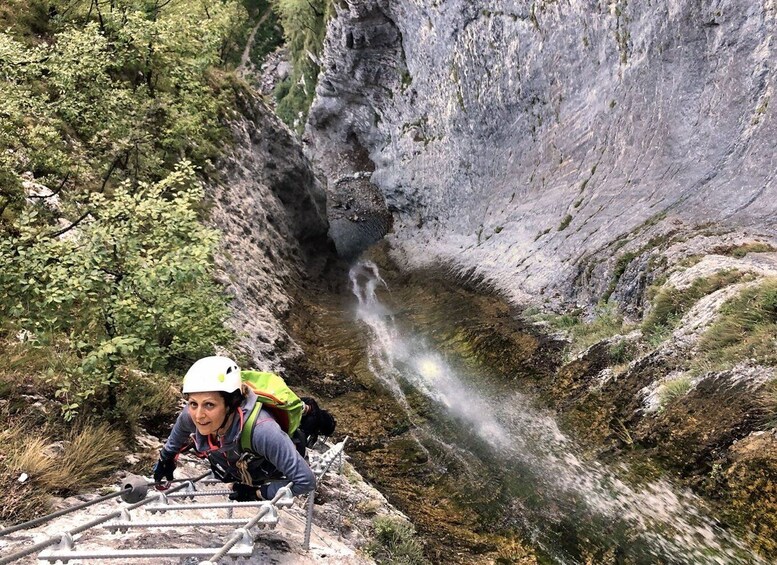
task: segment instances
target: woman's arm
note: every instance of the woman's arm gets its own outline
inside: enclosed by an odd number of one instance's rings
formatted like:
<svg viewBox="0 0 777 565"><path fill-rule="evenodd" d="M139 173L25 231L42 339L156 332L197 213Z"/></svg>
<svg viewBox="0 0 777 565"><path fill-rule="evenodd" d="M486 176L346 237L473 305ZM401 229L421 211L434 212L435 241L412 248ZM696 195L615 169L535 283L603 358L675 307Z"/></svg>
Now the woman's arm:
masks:
<svg viewBox="0 0 777 565"><path fill-rule="evenodd" d="M285 476L287 480L293 482L292 493L296 496L314 490L316 481L315 476L307 463L299 453L288 435L284 432L273 418L260 414L252 433L252 448L255 453L263 456ZM286 482L282 481L275 481L261 487L261 494L266 499L271 499Z"/></svg>
<svg viewBox="0 0 777 565"><path fill-rule="evenodd" d="M184 409L179 415L169 436L164 446L161 451L160 456L163 459L172 459L178 454L180 450L189 440L190 435L195 432L196 428L187 409Z"/></svg>

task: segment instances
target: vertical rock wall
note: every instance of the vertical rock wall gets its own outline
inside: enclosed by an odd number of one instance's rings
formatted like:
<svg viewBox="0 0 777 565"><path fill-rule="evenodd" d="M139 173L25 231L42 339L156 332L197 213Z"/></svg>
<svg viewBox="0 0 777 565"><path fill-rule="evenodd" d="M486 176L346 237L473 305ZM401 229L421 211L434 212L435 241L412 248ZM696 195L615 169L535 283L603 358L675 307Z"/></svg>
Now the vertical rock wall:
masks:
<svg viewBox="0 0 777 565"><path fill-rule="evenodd" d="M216 166L221 176L210 185L209 195L212 201L210 220L222 233L221 247L216 258L221 282L225 284L232 299L230 325L237 333L242 352L250 356L254 365L266 369L278 370L288 358L298 355L301 351L284 329L284 321L305 276L317 270L330 254L325 208L326 200L322 186L315 177L299 143L264 103L243 92L240 111L231 125L234 141Z"/></svg>
<svg viewBox="0 0 777 565"><path fill-rule="evenodd" d="M569 0L342 0L329 29L323 67L307 133L310 152L330 178L364 169L351 155L368 154L372 185L378 189L395 218L393 241L398 255L414 266L440 261L493 282L517 300L531 296L593 303L612 294L626 301L639 299L628 287L646 267L652 250L703 233L712 247L722 236L774 240L773 222L777 216L775 103L771 102L775 78L775 1L760 2L675 0L656 2Z"/></svg>

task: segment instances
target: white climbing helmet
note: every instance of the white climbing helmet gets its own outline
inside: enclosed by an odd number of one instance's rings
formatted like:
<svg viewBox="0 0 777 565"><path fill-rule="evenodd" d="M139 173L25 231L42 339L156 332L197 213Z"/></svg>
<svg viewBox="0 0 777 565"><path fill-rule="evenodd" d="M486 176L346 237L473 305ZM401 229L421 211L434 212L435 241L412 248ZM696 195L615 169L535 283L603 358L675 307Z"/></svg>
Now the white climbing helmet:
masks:
<svg viewBox="0 0 777 565"><path fill-rule="evenodd" d="M202 392L221 391L229 393L239 389L242 385L240 368L232 359L222 356L209 356L196 361L187 372L184 378L182 390L183 394Z"/></svg>

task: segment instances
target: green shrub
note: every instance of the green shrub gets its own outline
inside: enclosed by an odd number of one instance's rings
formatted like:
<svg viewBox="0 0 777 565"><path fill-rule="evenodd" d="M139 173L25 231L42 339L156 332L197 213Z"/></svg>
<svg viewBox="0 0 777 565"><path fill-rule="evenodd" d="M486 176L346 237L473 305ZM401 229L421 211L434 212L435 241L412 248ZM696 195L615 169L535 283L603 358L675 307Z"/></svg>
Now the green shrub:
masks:
<svg viewBox="0 0 777 565"><path fill-rule="evenodd" d="M385 565L426 565L428 562L423 553L423 549L420 543L416 538L415 528L411 524L398 518L384 517L377 517L374 522L375 538L367 546L367 551L378 564Z"/></svg>

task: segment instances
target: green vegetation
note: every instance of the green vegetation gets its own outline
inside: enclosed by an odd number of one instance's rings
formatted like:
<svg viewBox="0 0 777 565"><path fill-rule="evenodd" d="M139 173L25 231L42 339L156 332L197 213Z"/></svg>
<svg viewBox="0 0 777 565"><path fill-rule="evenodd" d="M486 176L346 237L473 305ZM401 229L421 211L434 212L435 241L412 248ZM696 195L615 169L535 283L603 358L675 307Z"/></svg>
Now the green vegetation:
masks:
<svg viewBox="0 0 777 565"><path fill-rule="evenodd" d="M650 343L656 345L665 339L683 316L698 300L720 289L740 281L746 276L742 272L735 270L723 270L711 276L697 279L689 286L681 290L671 287L665 288L657 292L653 300L652 308L642 324L643 334Z"/></svg>
<svg viewBox="0 0 777 565"><path fill-rule="evenodd" d="M625 364L631 361L635 357L637 352L635 345L624 339L611 345L609 353L611 362L617 365Z"/></svg>
<svg viewBox="0 0 777 565"><path fill-rule="evenodd" d="M0 113L3 117L0 141L0 308L6 337L24 330L29 348L65 347L76 361L59 372L56 392L67 420L72 418L89 398L106 399L101 409L116 409L120 367L129 366L151 372L173 370L230 338L222 323L226 316L225 300L211 279L211 254L217 242L216 234L200 225L197 211L204 193L194 170L212 173L210 162L227 136L219 118L231 102L228 76L217 70L232 43L232 30L245 13L236 1L209 6L190 0L160 4L137 0L105 5L74 1L62 3L59 13L46 12L36 28L51 31L47 41L37 43L24 34L0 34Z"/></svg>
<svg viewBox="0 0 777 565"><path fill-rule="evenodd" d="M276 48L283 44L283 29L272 6L271 0L243 0L244 5L250 16L246 21L245 40L240 44L244 44L248 41L254 22L262 22L258 26L252 43L249 47L249 59L256 69L260 69L268 54L272 53ZM234 65L239 64L239 59L234 61Z"/></svg>
<svg viewBox="0 0 777 565"><path fill-rule="evenodd" d="M643 250L626 252L617 259L611 280L602 298L603 301L608 301L615 289L620 279L633 259L639 256ZM618 243L622 246L628 241L622 240Z"/></svg>
<svg viewBox="0 0 777 565"><path fill-rule="evenodd" d="M1 418L30 449L5 439L0 456L9 471L1 472L3 520L21 520L33 513L47 491L67 492L76 484L92 481L123 461L124 451L103 448L124 445L139 426L157 432L176 409L176 395L170 384L192 360L234 339L224 326L228 301L213 279L213 254L219 235L203 226L203 177L216 177L213 162L229 139L226 125L242 88L229 69L250 21L241 1L157 0L9 0L0 7L0 117L0 350L4 351L0 374ZM44 460L40 447L64 439L69 444L65 454ZM32 477L27 484L13 484L13 471L22 469ZM66 437L65 429L81 429L79 437ZM103 453L89 452L89 445L99 445Z"/></svg>
<svg viewBox="0 0 777 565"><path fill-rule="evenodd" d="M562 315L548 314L537 314L527 309L523 314L530 320L547 322L551 327L569 334L571 341L571 352L578 352L598 342L626 332L628 328L624 326L623 316L618 312L617 304L600 303L595 309L593 318L589 321L584 321L581 317L581 313L577 311ZM611 351L611 355L616 362L624 362L632 353L628 346L624 345L622 351L617 344ZM618 361L614 358L622 358L624 361Z"/></svg>
<svg viewBox="0 0 777 565"><path fill-rule="evenodd" d="M540 232L535 236L534 241L536 241L541 237L547 234L551 231L551 228L546 228L546 229Z"/></svg>
<svg viewBox="0 0 777 565"><path fill-rule="evenodd" d="M400 79L401 83L400 90L404 93L407 88L412 84L412 76L408 69L403 69L401 75Z"/></svg>
<svg viewBox="0 0 777 565"><path fill-rule="evenodd" d="M376 562L382 565L422 565L428 563L423 554L423 548L417 539L414 527L409 523L401 519L388 517L379 517L374 520L375 537L373 541L369 543L366 549Z"/></svg>
<svg viewBox="0 0 777 565"><path fill-rule="evenodd" d="M692 383L690 377L686 376L682 376L675 379L670 380L661 384L658 391L659 405L659 411L663 410L671 403L682 397L690 391L692 387Z"/></svg>
<svg viewBox="0 0 777 565"><path fill-rule="evenodd" d="M563 231L570 224L572 220L572 216L568 213L561 221L559 227L558 225L557 231Z"/></svg>
<svg viewBox="0 0 777 565"><path fill-rule="evenodd" d="M277 85L274 95L277 101L276 113L291 127L301 133L314 96L319 70L318 61L322 53L327 22L334 12L333 0L272 0L273 8L284 31L284 37L291 54L293 70L289 77Z"/></svg>
<svg viewBox="0 0 777 565"><path fill-rule="evenodd" d="M746 289L740 294L723 305L717 319L701 338L700 348L707 363L719 366L730 366L742 360L750 359L758 363L769 366L777 366L777 349L775 349L775 335L777 335L777 279L770 278L760 284Z"/></svg>
<svg viewBox="0 0 777 565"><path fill-rule="evenodd" d="M711 251L718 254L742 258L749 253L753 253L772 252L777 251L777 249L768 244L760 242L753 242L755 243L750 243L733 246L723 246L715 248Z"/></svg>

